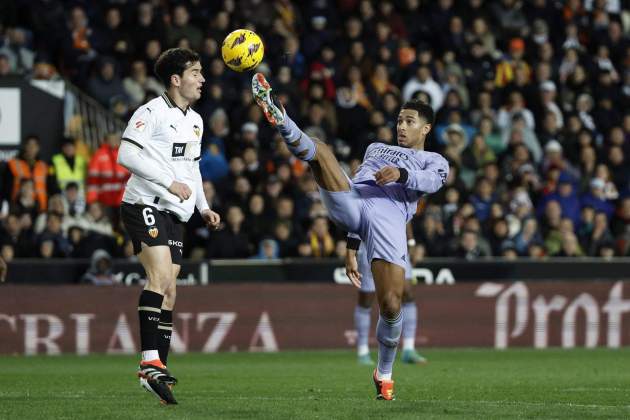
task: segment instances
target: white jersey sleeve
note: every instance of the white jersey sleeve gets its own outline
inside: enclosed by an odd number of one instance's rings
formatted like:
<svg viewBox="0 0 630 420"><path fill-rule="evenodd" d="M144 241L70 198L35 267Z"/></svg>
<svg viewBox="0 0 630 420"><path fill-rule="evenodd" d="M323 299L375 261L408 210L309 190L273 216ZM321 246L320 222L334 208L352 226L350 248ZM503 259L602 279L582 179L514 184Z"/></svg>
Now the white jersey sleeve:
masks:
<svg viewBox="0 0 630 420"><path fill-rule="evenodd" d="M150 140L152 135L155 130L155 121L152 110L146 106L140 108L135 112L123 134L122 141L118 156L118 163L127 168L130 172L143 178L149 181L154 182L168 189L173 182L173 178L152 159L144 151L145 146Z"/></svg>
<svg viewBox="0 0 630 420"><path fill-rule="evenodd" d="M196 182L195 182L197 190L196 201L196 207L201 214L205 210L209 209L209 206L207 202L203 188L203 183L200 171L198 166L195 174L196 178Z"/></svg>

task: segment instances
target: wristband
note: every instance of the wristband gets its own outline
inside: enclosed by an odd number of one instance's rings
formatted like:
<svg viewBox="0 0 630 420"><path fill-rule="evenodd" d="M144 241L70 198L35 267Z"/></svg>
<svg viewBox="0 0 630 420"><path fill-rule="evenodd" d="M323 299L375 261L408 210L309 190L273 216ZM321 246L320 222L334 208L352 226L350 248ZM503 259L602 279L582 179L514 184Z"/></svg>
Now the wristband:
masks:
<svg viewBox="0 0 630 420"><path fill-rule="evenodd" d="M409 174L408 173L407 169L398 167L398 169L400 173L399 179L395 182L402 184L404 184L407 182Z"/></svg>
<svg viewBox="0 0 630 420"><path fill-rule="evenodd" d="M360 246L361 240L357 238L352 237L348 237L347 240L347 249L358 250Z"/></svg>

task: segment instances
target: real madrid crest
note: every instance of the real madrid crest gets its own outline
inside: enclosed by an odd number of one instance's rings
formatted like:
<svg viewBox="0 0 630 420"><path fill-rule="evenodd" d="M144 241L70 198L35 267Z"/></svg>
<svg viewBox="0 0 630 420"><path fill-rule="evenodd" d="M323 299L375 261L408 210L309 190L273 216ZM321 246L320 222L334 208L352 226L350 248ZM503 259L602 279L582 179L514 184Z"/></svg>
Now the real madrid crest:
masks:
<svg viewBox="0 0 630 420"><path fill-rule="evenodd" d="M159 232L157 228L158 227L151 227L148 231L149 234L152 238L156 238L157 237Z"/></svg>

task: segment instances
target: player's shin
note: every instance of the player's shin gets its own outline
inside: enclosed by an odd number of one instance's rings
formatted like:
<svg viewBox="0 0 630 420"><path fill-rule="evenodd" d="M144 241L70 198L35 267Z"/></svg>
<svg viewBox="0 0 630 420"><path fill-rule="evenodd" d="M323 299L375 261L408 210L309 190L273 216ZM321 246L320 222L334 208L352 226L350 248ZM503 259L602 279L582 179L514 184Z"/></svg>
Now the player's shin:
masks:
<svg viewBox="0 0 630 420"><path fill-rule="evenodd" d="M415 350L415 341L417 325L417 307L416 302L412 301L410 302L403 303L402 307L403 319L402 332L403 346L403 350Z"/></svg>
<svg viewBox="0 0 630 420"><path fill-rule="evenodd" d="M284 120L282 125L277 125L278 131L279 131L292 154L304 161L309 161L314 158L316 150L316 145L314 141L296 125L294 121L293 122L285 112Z"/></svg>
<svg viewBox="0 0 630 420"><path fill-rule="evenodd" d="M369 332L371 320L371 308L366 308L359 305L355 306L354 316L355 326L357 333L357 350L358 356L364 356L369 354L369 348L368 344Z"/></svg>
<svg viewBox="0 0 630 420"><path fill-rule="evenodd" d="M402 330L402 310L395 317L388 319L381 314L377 324L376 334L379 347L377 373L377 379L381 380L386 379L391 379L393 365Z"/></svg>
<svg viewBox="0 0 630 420"><path fill-rule="evenodd" d="M159 359L159 354L157 344L158 332L158 328L161 312L161 308L164 296L155 292L147 290L143 290L140 296L138 308L142 356L142 361L149 361Z"/></svg>
<svg viewBox="0 0 630 420"><path fill-rule="evenodd" d="M160 359L164 365L167 365L167 361L170 347L172 331L173 327L172 316L172 311L170 310L162 309L161 311L159 324L158 325L158 331L157 346L160 358Z"/></svg>

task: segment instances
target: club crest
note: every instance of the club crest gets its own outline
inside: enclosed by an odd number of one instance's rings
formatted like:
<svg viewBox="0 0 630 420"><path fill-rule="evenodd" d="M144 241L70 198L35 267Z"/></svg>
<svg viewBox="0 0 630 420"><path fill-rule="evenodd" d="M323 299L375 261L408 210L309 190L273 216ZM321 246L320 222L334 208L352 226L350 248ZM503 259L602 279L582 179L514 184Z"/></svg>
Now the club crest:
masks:
<svg viewBox="0 0 630 420"><path fill-rule="evenodd" d="M157 228L158 227L151 227L148 231L149 234L152 238L156 238L158 236L159 232Z"/></svg>

